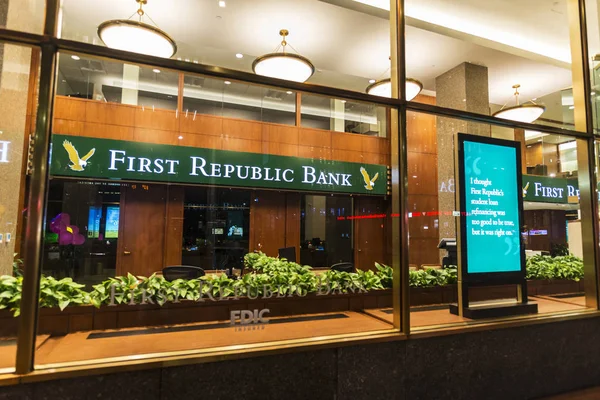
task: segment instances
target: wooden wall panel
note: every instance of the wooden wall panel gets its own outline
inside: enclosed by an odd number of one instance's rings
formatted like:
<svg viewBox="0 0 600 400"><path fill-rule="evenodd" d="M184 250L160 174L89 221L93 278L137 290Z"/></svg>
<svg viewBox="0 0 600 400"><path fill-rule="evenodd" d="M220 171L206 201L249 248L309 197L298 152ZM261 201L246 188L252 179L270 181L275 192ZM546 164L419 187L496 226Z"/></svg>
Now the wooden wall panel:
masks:
<svg viewBox="0 0 600 400"><path fill-rule="evenodd" d="M438 226L439 216L433 215L423 216L422 212L439 212L438 195L439 186L437 172L437 142L436 117L425 113L407 112L408 181L409 189L407 211L413 213L413 217L409 219L409 263L413 266L420 266L424 264L439 264L439 253L437 246L439 239L439 231ZM420 95L414 100L422 103L435 104L435 97Z"/></svg>
<svg viewBox="0 0 600 400"><path fill-rule="evenodd" d="M256 191L252 197L256 200L251 202L250 219L250 251L259 250L270 256L277 256L279 248L285 247L286 217L286 204L285 193L272 191Z"/></svg>
<svg viewBox="0 0 600 400"><path fill-rule="evenodd" d="M179 130L183 133L193 133L205 135L215 135L219 136L223 134L223 126L224 118L206 115L196 115L188 114L188 116L183 115L179 120Z"/></svg>
<svg viewBox="0 0 600 400"><path fill-rule="evenodd" d="M384 138L307 128L197 114L184 113L136 106L57 96L55 105L54 132L67 135L108 138L118 140L133 140L154 143L177 145L302 157L389 165L390 161L389 139Z"/></svg>
<svg viewBox="0 0 600 400"><path fill-rule="evenodd" d="M144 107L135 107L134 122L135 127L155 129L159 130L178 131L179 129L179 122L178 113L175 111L155 109Z"/></svg>
<svg viewBox="0 0 600 400"><path fill-rule="evenodd" d="M132 141L134 137L133 135L134 129L132 126L109 125L102 123L85 122L80 136L91 137L100 137L110 139ZM65 133L55 127L53 127L56 133L64 134Z"/></svg>
<svg viewBox="0 0 600 400"><path fill-rule="evenodd" d="M437 176L437 155L435 154L408 152L408 182L409 194L422 194L437 195L438 191Z"/></svg>
<svg viewBox="0 0 600 400"><path fill-rule="evenodd" d="M164 245L166 227L165 210L167 191L167 185L154 184L150 185L133 184L128 186L122 186L121 191L119 231L119 236L117 248L117 265L116 276L129 274L148 276L155 272L161 271L164 266Z"/></svg>
<svg viewBox="0 0 600 400"><path fill-rule="evenodd" d="M436 116L408 111L407 114L407 148L409 152L417 152L422 153L437 154L437 143Z"/></svg>
<svg viewBox="0 0 600 400"><path fill-rule="evenodd" d="M391 223L391 217L389 216L387 200L379 197L356 197L354 206L355 210L354 215L357 216L381 214L387 214L389 217L381 218L354 219L354 258L356 268L363 270L375 270L374 262L389 264L391 263L388 239L387 234L389 230L386 226Z"/></svg>
<svg viewBox="0 0 600 400"><path fill-rule="evenodd" d="M135 127L133 131L133 139L135 142L154 143L158 144L171 145L175 144L178 139L179 133L175 131L161 130L155 129L143 128Z"/></svg>
<svg viewBox="0 0 600 400"><path fill-rule="evenodd" d="M125 126L135 126L135 114L137 106L126 105L111 103L104 103L93 101L85 102L85 117L87 122Z"/></svg>
<svg viewBox="0 0 600 400"><path fill-rule="evenodd" d="M323 130L303 128L299 128L299 144L305 146L312 146L317 147L332 148L332 132Z"/></svg>
<svg viewBox="0 0 600 400"><path fill-rule="evenodd" d="M262 136L263 124L259 122L230 119L225 119L224 117L223 122L223 133L224 137L229 138L237 138L256 141L262 141Z"/></svg>
<svg viewBox="0 0 600 400"><path fill-rule="evenodd" d="M300 222L301 214L301 194L297 193L286 193L286 200L285 243L284 247L296 247L296 261L299 262L300 252L300 233L301 226Z"/></svg>
<svg viewBox="0 0 600 400"><path fill-rule="evenodd" d="M299 129L296 127L282 125L270 124L263 123L262 136L262 142L285 143L295 145L299 145Z"/></svg>
<svg viewBox="0 0 600 400"><path fill-rule="evenodd" d="M65 119L70 120L85 121L85 107L86 103L77 99L66 97L60 96L56 96L54 105L53 116L56 119Z"/></svg>
<svg viewBox="0 0 600 400"><path fill-rule="evenodd" d="M182 260L183 223L184 211L184 186L172 185L168 187L166 207L166 223L164 251L164 260L163 262L165 266L172 265L180 265Z"/></svg>

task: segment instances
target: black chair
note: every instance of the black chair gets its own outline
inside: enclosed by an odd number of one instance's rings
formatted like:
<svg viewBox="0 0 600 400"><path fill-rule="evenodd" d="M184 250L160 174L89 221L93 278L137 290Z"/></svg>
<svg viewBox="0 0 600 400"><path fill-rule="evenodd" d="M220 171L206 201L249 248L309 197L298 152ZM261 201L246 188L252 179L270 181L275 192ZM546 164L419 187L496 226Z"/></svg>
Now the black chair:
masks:
<svg viewBox="0 0 600 400"><path fill-rule="evenodd" d="M330 269L333 270L342 272L346 272L350 273L355 272L355 269L353 264L349 262L341 262L343 263L338 263L331 266Z"/></svg>
<svg viewBox="0 0 600 400"><path fill-rule="evenodd" d="M195 279L204 276L206 272L202 268L194 266L176 265L178 266L168 266L162 269L163 276L166 280L170 282L179 279Z"/></svg>
<svg viewBox="0 0 600 400"><path fill-rule="evenodd" d="M285 258L287 261L296 263L296 248L294 247L285 247L287 248L282 248L278 249L278 254L279 258Z"/></svg>

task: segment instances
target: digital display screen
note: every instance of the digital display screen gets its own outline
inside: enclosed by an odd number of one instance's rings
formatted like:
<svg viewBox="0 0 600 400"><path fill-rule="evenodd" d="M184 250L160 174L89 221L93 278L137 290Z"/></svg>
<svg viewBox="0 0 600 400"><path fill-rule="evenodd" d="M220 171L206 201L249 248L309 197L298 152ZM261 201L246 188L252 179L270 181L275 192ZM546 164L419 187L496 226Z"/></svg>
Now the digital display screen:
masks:
<svg viewBox="0 0 600 400"><path fill-rule="evenodd" d="M118 238L119 226L120 208L117 206L110 206L106 208L106 218L105 233L104 237L107 239Z"/></svg>
<svg viewBox="0 0 600 400"><path fill-rule="evenodd" d="M102 207L90 207L88 215L88 225L87 238L98 238L100 231L100 223L102 215Z"/></svg>
<svg viewBox="0 0 600 400"><path fill-rule="evenodd" d="M228 231L228 235L229 237L234 236L243 236L243 227L239 227L234 225L230 227Z"/></svg>
<svg viewBox="0 0 600 400"><path fill-rule="evenodd" d="M461 227L464 250L466 246L466 260L466 274L522 272L522 249L520 227L522 208L522 189L519 185L518 154L514 144L492 144L501 140L471 140L466 139L462 142L461 179L461 199L464 215Z"/></svg>

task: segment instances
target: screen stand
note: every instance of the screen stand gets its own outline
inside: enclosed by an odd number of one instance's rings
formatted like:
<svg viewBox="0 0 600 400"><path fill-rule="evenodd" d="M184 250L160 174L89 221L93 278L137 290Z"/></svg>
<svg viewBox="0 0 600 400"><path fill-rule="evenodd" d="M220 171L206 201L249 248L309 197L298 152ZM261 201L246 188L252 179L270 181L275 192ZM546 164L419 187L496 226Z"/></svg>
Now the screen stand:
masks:
<svg viewBox="0 0 600 400"><path fill-rule="evenodd" d="M458 304L450 304L450 313L456 315L467 318L472 319L494 318L530 314L535 314L539 311L537 303L528 302L527 291L527 281L524 280L518 283L517 298L514 300L508 299L484 301L480 302L469 302L468 290L470 285L465 282L459 282L458 287ZM480 286L490 286L488 285L477 285Z"/></svg>

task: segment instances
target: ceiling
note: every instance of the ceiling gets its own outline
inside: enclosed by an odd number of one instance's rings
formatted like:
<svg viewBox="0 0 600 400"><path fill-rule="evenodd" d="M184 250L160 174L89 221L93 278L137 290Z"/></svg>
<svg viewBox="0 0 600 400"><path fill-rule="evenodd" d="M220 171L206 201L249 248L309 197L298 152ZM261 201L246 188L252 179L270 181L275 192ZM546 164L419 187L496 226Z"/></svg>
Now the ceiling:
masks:
<svg viewBox="0 0 600 400"><path fill-rule="evenodd" d="M145 10L155 23L173 37L179 46L175 58L251 72L253 58L273 51L280 41L278 33L281 28L289 29L288 42L301 54L312 60L318 70L308 82L364 92L369 80L389 76L389 23L386 12L381 9L389 0L360 0L370 5L351 0L226 0L226 8L219 7L217 0L149 0ZM488 66L490 103L502 105L511 100L513 83L521 83L521 100L527 100L555 93L571 85L566 0L406 0L407 12L406 49L407 75L423 81L426 93L435 94L435 78L464 61ZM62 37L102 45L96 33L97 26L105 20L127 18L135 12L137 6L134 0L62 0ZM236 53L245 54L242 59L235 58Z"/></svg>

